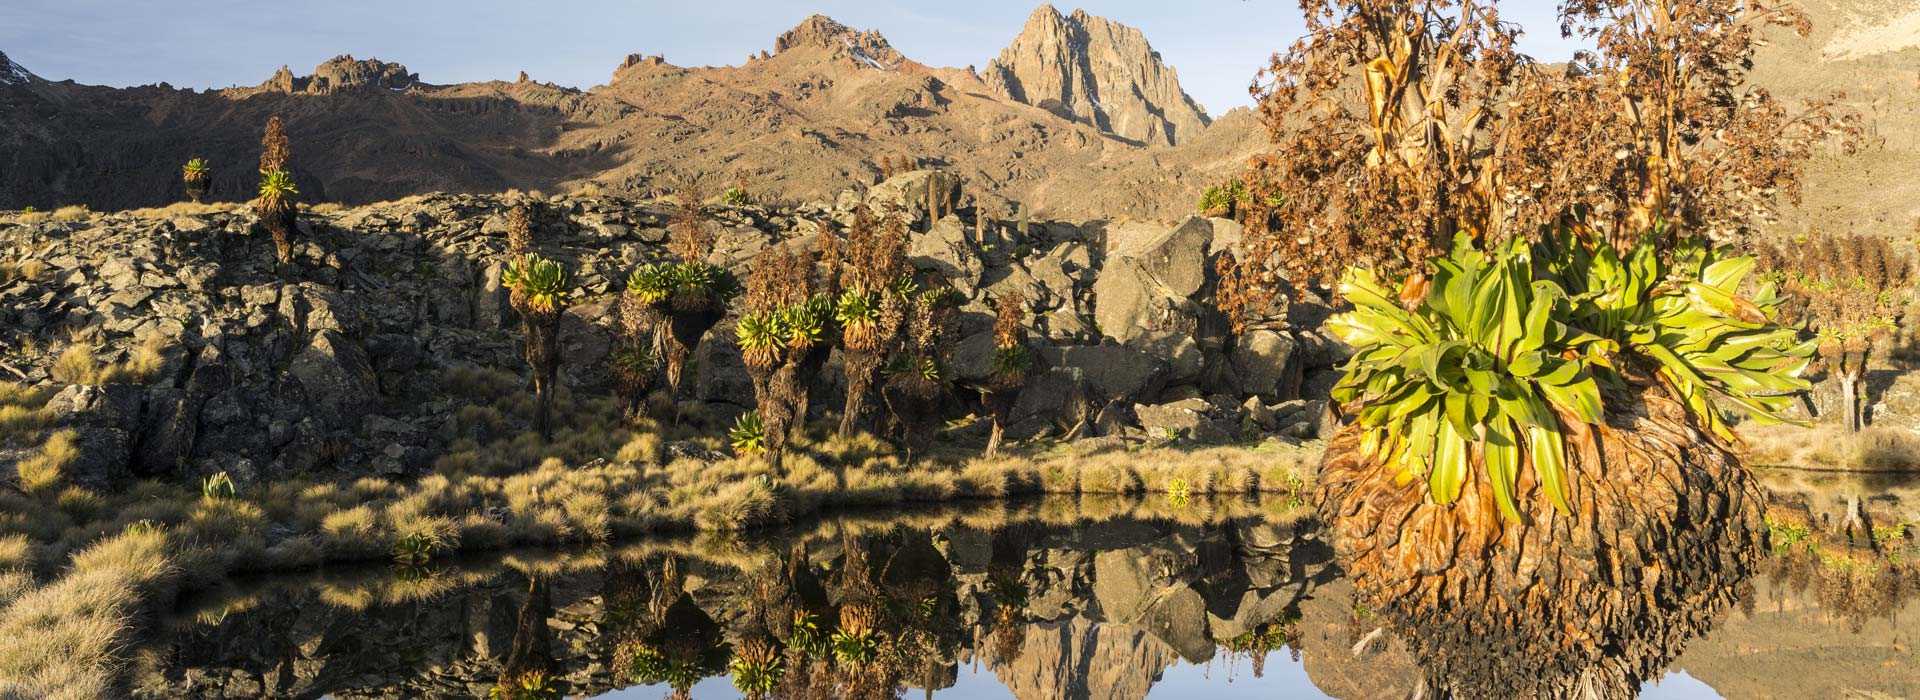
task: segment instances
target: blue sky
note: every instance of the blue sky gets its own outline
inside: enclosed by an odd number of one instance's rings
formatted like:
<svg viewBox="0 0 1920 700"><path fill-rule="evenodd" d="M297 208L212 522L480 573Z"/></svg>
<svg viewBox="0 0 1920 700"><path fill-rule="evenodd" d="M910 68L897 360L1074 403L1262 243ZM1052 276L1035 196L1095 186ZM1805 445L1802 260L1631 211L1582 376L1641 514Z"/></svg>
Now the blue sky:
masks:
<svg viewBox="0 0 1920 700"><path fill-rule="evenodd" d="M0 51L44 78L121 86L167 82L177 87L207 88L258 84L284 63L300 74L341 52L401 62L432 84L512 78L522 69L538 80L586 88L604 82L627 53L661 54L677 65L737 64L811 13L821 12L855 28L878 29L903 53L921 62L947 66L984 65L1016 34L1037 0L858 2L843 0L723 0L664 2L645 0L362 0L241 2L237 0L7 0L0 4ZM1269 55L1298 36L1302 26L1296 0L1090 0L1054 3L1063 13L1077 7L1141 28L1164 59L1178 70L1184 87L1214 115L1248 102L1245 87ZM1570 49L1558 36L1552 0L1507 0L1502 12L1531 31L1525 48L1540 58L1561 59Z"/></svg>

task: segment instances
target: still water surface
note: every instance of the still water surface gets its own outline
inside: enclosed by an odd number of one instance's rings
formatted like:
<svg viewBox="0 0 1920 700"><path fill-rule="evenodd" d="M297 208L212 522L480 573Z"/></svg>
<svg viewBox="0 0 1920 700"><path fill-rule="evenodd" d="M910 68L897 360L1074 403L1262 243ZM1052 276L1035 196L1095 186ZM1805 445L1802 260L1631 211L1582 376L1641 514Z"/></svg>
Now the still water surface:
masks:
<svg viewBox="0 0 1920 700"><path fill-rule="evenodd" d="M726 669L747 638L785 643L774 697L1099 698L1400 698L1419 688L1423 672L1383 624L1358 604L1312 525L1286 504L1142 504L1051 501L908 513L867 514L741 537L650 540L583 552L527 552L406 569L362 567L302 575L240 579L189 597L161 619L135 653L137 690L143 697L486 697L504 671L543 670L550 689L573 698L743 698ZM1770 557L1735 608L1641 691L1645 698L1920 696L1919 612L1910 604L1911 578L1825 572L1818 556L1789 552ZM810 654L801 651L798 618L821 630ZM835 624L867 633L840 647Z"/></svg>

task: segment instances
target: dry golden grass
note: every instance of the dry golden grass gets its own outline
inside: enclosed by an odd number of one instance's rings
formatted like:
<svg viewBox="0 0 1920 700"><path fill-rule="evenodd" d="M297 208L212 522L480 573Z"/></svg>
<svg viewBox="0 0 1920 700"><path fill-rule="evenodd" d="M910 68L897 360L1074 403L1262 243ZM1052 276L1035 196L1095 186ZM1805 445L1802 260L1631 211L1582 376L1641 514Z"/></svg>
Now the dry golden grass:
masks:
<svg viewBox="0 0 1920 700"><path fill-rule="evenodd" d="M63 430L54 433L33 456L19 461L17 465L18 482L22 490L32 493L47 491L61 482L65 468L78 458L79 452L76 443L77 434L71 430Z"/></svg>
<svg viewBox="0 0 1920 700"><path fill-rule="evenodd" d="M73 342L57 356L50 370L55 381L68 384L97 385L141 382L151 378L164 363L167 341L164 337L153 335L144 339L130 351L127 358L117 363L102 363L94 347L84 342Z"/></svg>
<svg viewBox="0 0 1920 700"><path fill-rule="evenodd" d="M56 209L52 214L53 219L59 221L76 221L89 218L93 213L91 209L85 205L68 205Z"/></svg>
<svg viewBox="0 0 1920 700"><path fill-rule="evenodd" d="M1740 427L1739 434L1746 446L1744 456L1749 463L1756 465L1855 471L1920 471L1920 436L1910 430L1887 427L1876 427L1850 434L1840 427L1822 424L1811 427L1783 425L1766 426L1750 425Z"/></svg>
<svg viewBox="0 0 1920 700"><path fill-rule="evenodd" d="M154 207L123 210L121 214L144 218L172 218L182 216L197 216L244 211L244 203L224 202L212 202L196 203L189 201L181 201L162 207Z"/></svg>
<svg viewBox="0 0 1920 700"><path fill-rule="evenodd" d="M46 586L20 593L4 610L0 610L0 697L89 698L110 697L117 694L115 678L120 661L116 652L129 641L130 621L142 598L167 578L171 570L166 555L167 535L154 528L138 527L99 542L74 557L70 572Z"/></svg>
<svg viewBox="0 0 1920 700"><path fill-rule="evenodd" d="M25 225L40 223L50 220L53 217L50 213L42 211L23 211L12 216L11 219L14 224Z"/></svg>
<svg viewBox="0 0 1920 700"><path fill-rule="evenodd" d="M32 281L37 279L45 272L45 264L38 260L28 259L15 262L0 262L0 283L6 283L18 280Z"/></svg>

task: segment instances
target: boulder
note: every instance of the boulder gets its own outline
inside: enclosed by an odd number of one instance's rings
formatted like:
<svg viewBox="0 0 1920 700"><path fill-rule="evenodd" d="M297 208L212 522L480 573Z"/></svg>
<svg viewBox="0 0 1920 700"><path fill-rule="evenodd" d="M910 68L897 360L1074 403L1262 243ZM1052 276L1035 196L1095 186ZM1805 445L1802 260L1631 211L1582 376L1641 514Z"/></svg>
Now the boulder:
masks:
<svg viewBox="0 0 1920 700"><path fill-rule="evenodd" d="M1189 398L1167 403L1150 405L1140 404L1134 406L1134 412L1142 428L1153 438L1180 437L1203 443L1217 443L1230 441L1237 436L1238 426L1230 416L1224 415L1210 402L1201 398Z"/></svg>
<svg viewBox="0 0 1920 700"><path fill-rule="evenodd" d="M969 298L973 297L980 284L985 264L976 243L970 240L965 227L957 216L950 215L933 224L930 231L911 235L908 254L914 266L918 269L934 272L948 279L961 294Z"/></svg>
<svg viewBox="0 0 1920 700"><path fill-rule="evenodd" d="M379 395L377 379L366 353L359 345L337 331L325 330L315 335L309 345L295 356L287 371L301 389L310 414L333 428L349 428L357 425L361 417L377 407Z"/></svg>
<svg viewBox="0 0 1920 700"><path fill-rule="evenodd" d="M1091 420L1092 409L1088 399L1089 388L1085 372L1079 367L1053 366L1031 378L1017 399L1006 428L1007 438L1024 439L1047 433L1063 435Z"/></svg>
<svg viewBox="0 0 1920 700"><path fill-rule="evenodd" d="M1242 394L1254 395L1270 400L1284 400L1298 395L1303 377L1302 367L1294 358L1295 341L1291 335L1282 331L1257 329L1241 334L1235 339L1230 354L1230 362Z"/></svg>
<svg viewBox="0 0 1920 700"><path fill-rule="evenodd" d="M54 430L73 430L76 456L61 469L62 476L67 482L91 488L120 487L130 476L130 465L137 437L134 432L140 426L144 391L141 387L127 384L105 385L69 385L53 396L45 406L52 418L51 423Z"/></svg>
<svg viewBox="0 0 1920 700"><path fill-rule="evenodd" d="M869 189L863 200L868 207L883 215L899 215L904 217L910 225L917 227L929 220L928 201L940 202L943 210L952 211L960 207L962 191L960 178L952 173L936 170L917 170L896 175Z"/></svg>
<svg viewBox="0 0 1920 700"><path fill-rule="evenodd" d="M1101 403L1113 401L1136 401L1155 394L1164 386L1171 367L1165 360L1138 349L1120 345L1094 345L1045 346L1039 354L1048 367L1074 368L1085 377L1092 398Z"/></svg>

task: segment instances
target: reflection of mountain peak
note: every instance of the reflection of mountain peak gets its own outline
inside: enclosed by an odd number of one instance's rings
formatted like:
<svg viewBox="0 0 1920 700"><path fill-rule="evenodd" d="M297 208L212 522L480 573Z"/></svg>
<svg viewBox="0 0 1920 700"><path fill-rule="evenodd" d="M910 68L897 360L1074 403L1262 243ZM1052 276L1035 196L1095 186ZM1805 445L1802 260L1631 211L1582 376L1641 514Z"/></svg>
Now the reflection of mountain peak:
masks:
<svg viewBox="0 0 1920 700"><path fill-rule="evenodd" d="M1011 664L995 658L988 664L996 678L1017 698L1143 698L1169 667L1179 661L1179 655L1169 646L1138 627L1099 623L1080 616L1060 621L1027 624L1020 654Z"/></svg>

